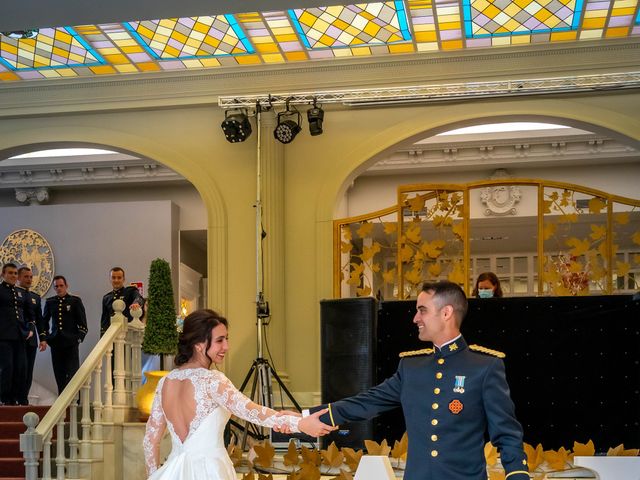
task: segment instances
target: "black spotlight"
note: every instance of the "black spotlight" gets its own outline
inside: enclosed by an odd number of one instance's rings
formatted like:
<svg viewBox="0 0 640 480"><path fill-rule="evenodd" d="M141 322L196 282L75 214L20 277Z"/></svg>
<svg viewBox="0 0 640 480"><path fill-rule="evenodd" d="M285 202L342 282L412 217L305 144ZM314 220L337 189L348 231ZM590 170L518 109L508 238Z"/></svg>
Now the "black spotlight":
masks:
<svg viewBox="0 0 640 480"><path fill-rule="evenodd" d="M292 111L289 107L289 100L286 101L286 110L277 114L277 125L274 131L274 137L283 144L287 144L291 142L301 130L301 113L294 107ZM297 116L297 121L287 118Z"/></svg>
<svg viewBox="0 0 640 480"><path fill-rule="evenodd" d="M225 111L225 118L221 125L221 127L225 135L226 140L232 143L244 142L251 135L252 131L250 122L245 110L241 110L229 113L229 111Z"/></svg>
<svg viewBox="0 0 640 480"><path fill-rule="evenodd" d="M323 124L324 112L322 108L316 104L317 99L314 97L313 103L313 107L307 111L307 116L309 127L309 131L312 136L316 136L322 134L323 130L322 126Z"/></svg>

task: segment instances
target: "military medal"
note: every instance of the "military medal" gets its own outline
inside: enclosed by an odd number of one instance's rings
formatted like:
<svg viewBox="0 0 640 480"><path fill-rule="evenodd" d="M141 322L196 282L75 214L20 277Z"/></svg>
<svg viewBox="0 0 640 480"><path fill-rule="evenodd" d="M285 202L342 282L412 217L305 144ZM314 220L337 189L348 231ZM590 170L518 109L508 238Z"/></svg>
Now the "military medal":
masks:
<svg viewBox="0 0 640 480"><path fill-rule="evenodd" d="M455 376L455 384L453 390L454 392L459 393L464 393L465 389L464 388L465 376Z"/></svg>
<svg viewBox="0 0 640 480"><path fill-rule="evenodd" d="M67 312L68 311L70 311L71 305L66 305Z"/></svg>
<svg viewBox="0 0 640 480"><path fill-rule="evenodd" d="M450 402L448 406L450 411L454 414L456 415L460 413L462 411L464 407L461 401L457 399L455 399Z"/></svg>

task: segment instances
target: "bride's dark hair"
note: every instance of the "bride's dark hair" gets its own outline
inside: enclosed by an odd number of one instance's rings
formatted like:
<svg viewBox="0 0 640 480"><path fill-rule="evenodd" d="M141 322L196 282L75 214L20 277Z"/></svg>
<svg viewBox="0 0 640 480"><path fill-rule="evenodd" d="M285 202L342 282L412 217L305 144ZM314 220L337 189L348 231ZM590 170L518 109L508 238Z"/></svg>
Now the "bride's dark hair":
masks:
<svg viewBox="0 0 640 480"><path fill-rule="evenodd" d="M211 363L212 360L207 353L212 341L212 329L221 324L228 328L228 323L226 319L214 311L207 309L203 309L195 311L187 316L184 321L182 333L179 335L178 346L178 352L175 358L174 362L177 367L188 362L194 354L194 348L196 344L206 342L205 354Z"/></svg>

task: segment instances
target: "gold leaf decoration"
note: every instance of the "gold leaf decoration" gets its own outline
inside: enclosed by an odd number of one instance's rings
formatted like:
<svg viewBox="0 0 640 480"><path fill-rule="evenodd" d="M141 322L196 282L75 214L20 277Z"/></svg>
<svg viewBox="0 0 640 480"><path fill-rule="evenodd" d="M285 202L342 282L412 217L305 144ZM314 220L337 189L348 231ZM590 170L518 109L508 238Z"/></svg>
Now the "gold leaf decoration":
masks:
<svg viewBox="0 0 640 480"><path fill-rule="evenodd" d="M573 204L572 200L573 192L572 192L568 190L564 190L562 194L562 197L560 201L560 206L565 207L566 207Z"/></svg>
<svg viewBox="0 0 640 480"><path fill-rule="evenodd" d="M371 270L376 273L380 271L381 268L379 263L373 263L371 266Z"/></svg>
<svg viewBox="0 0 640 480"><path fill-rule="evenodd" d="M262 444L257 444L252 447L257 456L253 461L254 464L264 467L270 467L272 464L273 458L275 455L275 450L269 441L266 441Z"/></svg>
<svg viewBox="0 0 640 480"><path fill-rule="evenodd" d="M584 255L588 251L590 247L590 243L587 239L581 240L575 237L571 237L564 241L567 246L572 247L570 251L571 255L577 257Z"/></svg>
<svg viewBox="0 0 640 480"><path fill-rule="evenodd" d="M330 467L335 468L339 467L343 464L344 456L336 446L335 442L332 442L327 449L321 452L322 458L322 462Z"/></svg>
<svg viewBox="0 0 640 480"><path fill-rule="evenodd" d="M428 269L428 273L433 277L437 277L441 274L442 268L440 263L433 263L429 265Z"/></svg>
<svg viewBox="0 0 640 480"><path fill-rule="evenodd" d="M368 222L364 221L356 232L361 238L369 237L368 236L372 234L373 227L373 223Z"/></svg>
<svg viewBox="0 0 640 480"><path fill-rule="evenodd" d="M606 237L607 230L606 226L595 225L593 224L589 227L591 227L592 232L590 235L591 239L595 241Z"/></svg>
<svg viewBox="0 0 640 480"><path fill-rule="evenodd" d="M591 198L588 203L589 211L589 212L593 214L597 214L601 212L606 206L606 204L604 200L598 197Z"/></svg>
<svg viewBox="0 0 640 480"><path fill-rule="evenodd" d="M424 242L421 246L421 250L431 258L435 259L439 257L442 253L442 249L445 247L446 243L443 239L437 239L430 242Z"/></svg>
<svg viewBox="0 0 640 480"><path fill-rule="evenodd" d="M460 261L453 262L453 267L452 271L448 274L448 280L454 283L460 284L464 283L465 276L463 263Z"/></svg>
<svg viewBox="0 0 640 480"><path fill-rule="evenodd" d="M561 223L576 223L578 219L578 214L576 213L567 213L560 216L558 222Z"/></svg>
<svg viewBox="0 0 640 480"><path fill-rule="evenodd" d="M412 284L417 284L421 282L422 277L421 270L419 269L415 269L415 268L411 270L406 272L404 276L407 281Z"/></svg>
<svg viewBox="0 0 640 480"><path fill-rule="evenodd" d="M526 443L524 443L524 449L527 456L527 461L530 471L534 471L538 466L544 462L544 451L542 446L540 443L534 450L533 446Z"/></svg>
<svg viewBox="0 0 640 480"><path fill-rule="evenodd" d="M350 273L350 277L347 281L347 284L354 286L358 286L361 282L361 277L363 273L365 265L361 264L352 263L350 264L353 268Z"/></svg>
<svg viewBox="0 0 640 480"><path fill-rule="evenodd" d="M487 465L492 466L496 464L498 457L498 453L497 448L492 445L491 442L486 442L484 449L484 454L486 461Z"/></svg>
<svg viewBox="0 0 640 480"><path fill-rule="evenodd" d="M557 451L551 450L543 452L545 459L549 465L552 470L565 470L569 461L569 452L562 447Z"/></svg>
<svg viewBox="0 0 640 480"><path fill-rule="evenodd" d="M395 233L397 230L397 223L395 222L383 222L384 229L384 233L388 235Z"/></svg>
<svg viewBox="0 0 640 480"><path fill-rule="evenodd" d="M373 455L388 456L391 450L387 443L385 438L379 445L376 441L368 440L364 440L365 447L369 455Z"/></svg>
<svg viewBox="0 0 640 480"><path fill-rule="evenodd" d="M273 480L273 475L271 474L266 475L264 474L259 474L258 479L259 480Z"/></svg>
<svg viewBox="0 0 640 480"><path fill-rule="evenodd" d="M384 283L391 284L395 283L396 275L395 267L390 269L382 273L382 275Z"/></svg>
<svg viewBox="0 0 640 480"><path fill-rule="evenodd" d="M405 245L401 248L400 255L400 261L403 262L407 262L411 259L413 255L413 251L411 247L407 245Z"/></svg>
<svg viewBox="0 0 640 480"><path fill-rule="evenodd" d="M488 472L488 476L489 480L505 480L506 476L505 471L493 470Z"/></svg>
<svg viewBox="0 0 640 480"><path fill-rule="evenodd" d="M381 246L378 242L374 242L371 246L364 246L363 249L363 253L359 256L361 257L363 261L368 261L372 259L374 255L380 252L381 250Z"/></svg>
<svg viewBox="0 0 640 480"><path fill-rule="evenodd" d="M420 242L421 238L421 230L419 224L411 224L411 228L410 226L405 233L406 233L406 238L412 242L416 244Z"/></svg>
<svg viewBox="0 0 640 480"><path fill-rule="evenodd" d="M625 225L629 223L629 213L627 212L620 212L614 214L613 217L614 222L619 224L621 225Z"/></svg>
<svg viewBox="0 0 640 480"><path fill-rule="evenodd" d="M255 480L255 476L253 472L251 471L242 476L242 480Z"/></svg>
<svg viewBox="0 0 640 480"><path fill-rule="evenodd" d="M573 451L575 456L593 456L595 453L595 447L593 441L589 440L585 445L576 441L574 442Z"/></svg>
<svg viewBox="0 0 640 480"><path fill-rule="evenodd" d="M544 214L548 214L552 213L551 206L552 208L553 202L553 201L548 200L544 200L543 203L543 212Z"/></svg>
<svg viewBox="0 0 640 480"><path fill-rule="evenodd" d="M616 261L616 274L621 277L625 276L629 273L630 269L630 264L626 262L624 262Z"/></svg>
<svg viewBox="0 0 640 480"><path fill-rule="evenodd" d="M624 445L625 444L621 444L613 448L609 448L607 452L607 456L638 456L640 449L629 449L625 450Z"/></svg>
<svg viewBox="0 0 640 480"><path fill-rule="evenodd" d="M351 242L347 242L341 241L341 253L349 253L353 249L353 245Z"/></svg>
<svg viewBox="0 0 640 480"><path fill-rule="evenodd" d="M230 444L228 448L228 452L229 456L232 461L233 465L236 466L240 465L242 461L242 456L243 452L241 448L234 444Z"/></svg>
<svg viewBox="0 0 640 480"><path fill-rule="evenodd" d="M358 288L356 289L357 293L358 296L363 297L370 296L371 294L371 289L368 285L361 288Z"/></svg>
<svg viewBox="0 0 640 480"><path fill-rule="evenodd" d="M633 258L634 258L634 263L639 264L640 264L640 254L635 254Z"/></svg>
<svg viewBox="0 0 640 480"><path fill-rule="evenodd" d="M349 467L352 472L356 471L364 452L361 450L356 451L353 449L346 447L341 449L344 456L344 463Z"/></svg>
<svg viewBox="0 0 640 480"><path fill-rule="evenodd" d="M555 233L557 228L557 224L549 222L543 224L543 240L547 240L552 237Z"/></svg>
<svg viewBox="0 0 640 480"><path fill-rule="evenodd" d="M290 440L287 453L283 457L283 462L285 466L295 466L299 464L299 457L294 441Z"/></svg>
<svg viewBox="0 0 640 480"><path fill-rule="evenodd" d="M425 197L421 196L422 195L417 195L417 196L411 199L407 200L409 207L412 212L419 212L423 210L424 209L425 201Z"/></svg>
<svg viewBox="0 0 640 480"><path fill-rule="evenodd" d="M351 473L341 469L339 475L335 477L334 477L330 480L353 480L353 476Z"/></svg>
<svg viewBox="0 0 640 480"><path fill-rule="evenodd" d="M301 452L303 463L318 466L321 464L321 457L320 452L316 450L312 450L304 446L301 447Z"/></svg>
<svg viewBox="0 0 640 480"><path fill-rule="evenodd" d="M343 225L341 231L342 229L342 236L345 240L349 241L352 240L352 234L351 230L350 225Z"/></svg>
<svg viewBox="0 0 640 480"><path fill-rule="evenodd" d="M460 221L455 223L452 227L452 231L459 239L463 239L464 231L464 223Z"/></svg>
<svg viewBox="0 0 640 480"><path fill-rule="evenodd" d="M408 447L408 435L406 431L402 437L400 441L395 441L393 449L391 451L391 457L395 459L399 459L406 460Z"/></svg>
<svg viewBox="0 0 640 480"><path fill-rule="evenodd" d="M634 244L640 245L640 231L636 232L632 235L632 240Z"/></svg>

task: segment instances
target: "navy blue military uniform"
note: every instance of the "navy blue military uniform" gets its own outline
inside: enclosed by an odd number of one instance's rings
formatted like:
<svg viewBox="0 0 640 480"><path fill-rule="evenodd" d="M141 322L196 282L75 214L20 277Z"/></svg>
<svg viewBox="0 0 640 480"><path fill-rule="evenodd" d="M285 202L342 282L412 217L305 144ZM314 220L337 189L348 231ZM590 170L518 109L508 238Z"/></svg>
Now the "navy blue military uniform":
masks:
<svg viewBox="0 0 640 480"><path fill-rule="evenodd" d="M122 312L129 322L131 322L133 318L130 313L130 306L134 303L138 303L142 309L145 302L137 287L133 286L127 286L120 289L111 291L104 295L102 301L102 310L100 330L100 337L104 334L111 324L111 318L114 313L113 306L113 302L119 299L125 301L125 310Z"/></svg>
<svg viewBox="0 0 640 480"><path fill-rule="evenodd" d="M45 340L51 348L52 364L59 394L63 391L70 380L79 368L79 345L84 339L87 333L87 323L85 310L82 300L77 296L67 294L63 296L53 296L46 299L42 325L39 332L41 340ZM51 329L49 332L49 323L51 319Z"/></svg>
<svg viewBox="0 0 640 480"><path fill-rule="evenodd" d="M30 331L34 331L33 325L25 321L25 298L21 290L3 280L0 284L0 402L4 404L13 405L20 402L20 397L23 391L26 378L26 358L24 342Z"/></svg>
<svg viewBox="0 0 640 480"><path fill-rule="evenodd" d="M26 321L30 323L33 327L34 334L29 338L25 342L26 368L25 366L26 375L24 387L19 399L19 403L23 405L28 405L28 394L32 385L33 373L38 346L38 337L36 334L37 326L42 324L42 312L41 297L37 294L17 286L17 290L22 292L24 296Z"/></svg>
<svg viewBox="0 0 640 480"><path fill-rule="evenodd" d="M526 456L523 449L523 435L521 426L516 419L506 380L502 354L479 346L468 346L462 336L440 348L403 353L396 373L381 384L361 394L329 404L329 412L320 417L323 422L334 426L345 422L364 420L401 405L403 410L408 434L408 451L404 480L486 480L487 476L484 452L485 434L488 430L490 440L499 450L503 467L509 480L529 480ZM311 408L312 412L325 407Z"/></svg>

